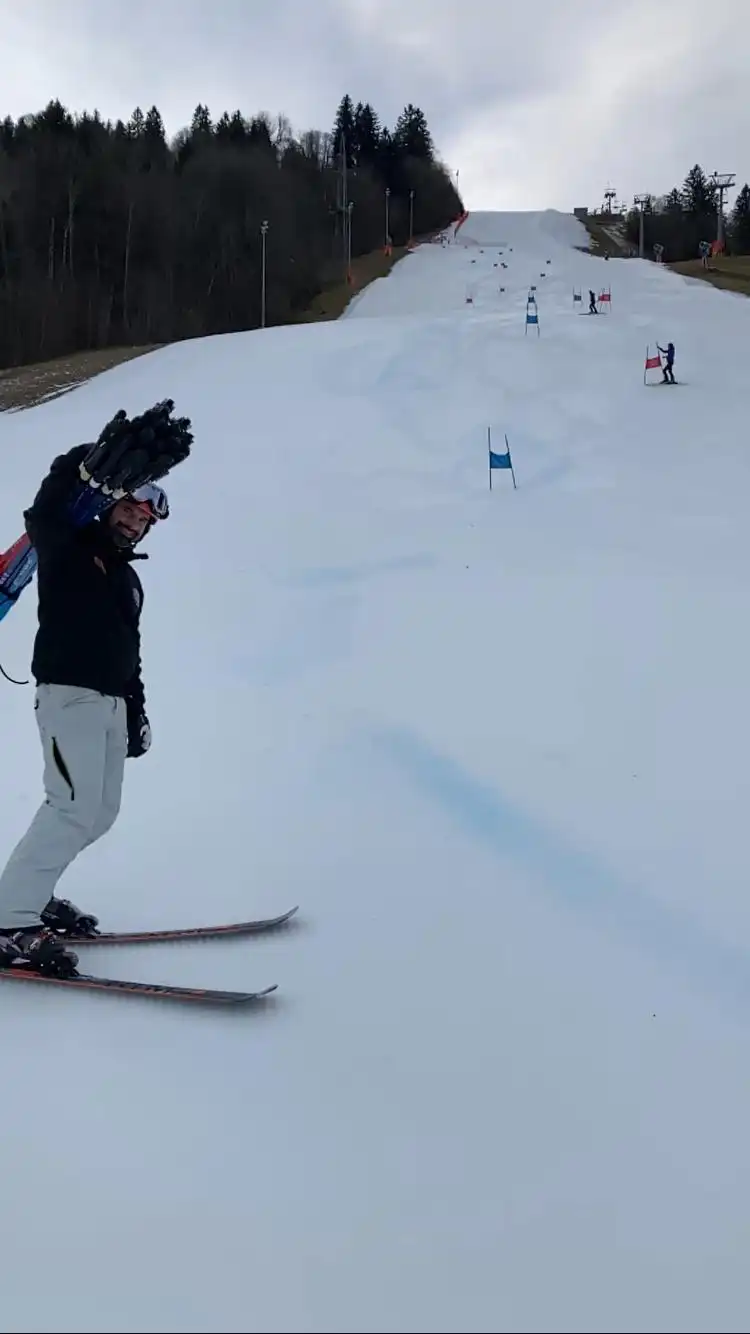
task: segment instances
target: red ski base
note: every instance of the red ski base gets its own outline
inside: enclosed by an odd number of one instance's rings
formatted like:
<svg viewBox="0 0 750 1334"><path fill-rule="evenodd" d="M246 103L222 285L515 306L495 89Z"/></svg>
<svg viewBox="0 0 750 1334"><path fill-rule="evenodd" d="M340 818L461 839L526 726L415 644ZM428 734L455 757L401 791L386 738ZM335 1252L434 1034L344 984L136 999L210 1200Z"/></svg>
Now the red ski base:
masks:
<svg viewBox="0 0 750 1334"><path fill-rule="evenodd" d="M20 966L8 968L0 969L0 982L5 980L32 984L49 985L83 990L106 991L118 994L187 1002L226 1005L241 1005L259 1001L277 990L278 983L256 992L246 992L182 986L169 984L142 983L81 974L65 978L39 973Z"/></svg>
<svg viewBox="0 0 750 1334"><path fill-rule="evenodd" d="M62 933L64 939L76 945L114 945L160 943L260 934L279 928L288 922L298 911L298 905L275 917L220 925L132 932L103 932L90 936L85 935L79 936Z"/></svg>

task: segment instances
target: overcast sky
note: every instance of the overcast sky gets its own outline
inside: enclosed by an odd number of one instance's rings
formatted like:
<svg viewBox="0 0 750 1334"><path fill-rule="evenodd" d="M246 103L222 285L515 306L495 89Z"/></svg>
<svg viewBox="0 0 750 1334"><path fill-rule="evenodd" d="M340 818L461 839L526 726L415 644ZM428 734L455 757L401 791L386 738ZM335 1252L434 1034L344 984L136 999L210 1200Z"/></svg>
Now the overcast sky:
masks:
<svg viewBox="0 0 750 1334"><path fill-rule="evenodd" d="M135 107L159 106L169 135L188 123L198 101L208 105L213 116L239 108L248 116L262 110L287 113L295 130L329 129L342 94L370 102L388 125L409 100L423 108L441 157L458 175L468 209L527 209L597 204L609 182L628 204L637 191L664 192L680 182L696 160L708 171L736 171L739 185L750 178L750 0L437 0L0 0L0 114L17 116L38 110L56 96L72 111L97 108L105 119L127 118Z"/></svg>

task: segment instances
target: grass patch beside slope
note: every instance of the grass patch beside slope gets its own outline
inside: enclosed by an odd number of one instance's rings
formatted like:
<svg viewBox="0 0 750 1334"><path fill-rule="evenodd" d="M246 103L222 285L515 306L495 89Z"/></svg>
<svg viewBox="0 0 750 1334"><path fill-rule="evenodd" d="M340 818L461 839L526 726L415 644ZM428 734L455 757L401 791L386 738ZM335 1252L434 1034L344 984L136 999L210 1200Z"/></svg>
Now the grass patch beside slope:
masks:
<svg viewBox="0 0 750 1334"><path fill-rule="evenodd" d="M681 275L702 280L718 288L736 292L750 297L750 255L716 256L710 260L708 268L704 268L700 259L695 259L671 263L666 266Z"/></svg>
<svg viewBox="0 0 750 1334"><path fill-rule="evenodd" d="M395 264L408 252L406 247L393 247L392 254L386 255L382 249L352 259L352 284L343 279L328 286L314 298L308 310L293 318L290 322L297 323L336 319L340 317L353 297L369 284L379 278L387 276Z"/></svg>
<svg viewBox="0 0 750 1334"><path fill-rule="evenodd" d="M158 345L99 349L74 353L48 361L0 370L0 411L17 410L59 397L84 382L124 362L154 350Z"/></svg>
<svg viewBox="0 0 750 1334"><path fill-rule="evenodd" d="M612 234L605 229L606 225L593 217L589 216L581 219L591 239L591 245L586 252L600 257L606 251L613 257L630 257L630 247L626 240L619 237L615 229L615 223L612 224Z"/></svg>

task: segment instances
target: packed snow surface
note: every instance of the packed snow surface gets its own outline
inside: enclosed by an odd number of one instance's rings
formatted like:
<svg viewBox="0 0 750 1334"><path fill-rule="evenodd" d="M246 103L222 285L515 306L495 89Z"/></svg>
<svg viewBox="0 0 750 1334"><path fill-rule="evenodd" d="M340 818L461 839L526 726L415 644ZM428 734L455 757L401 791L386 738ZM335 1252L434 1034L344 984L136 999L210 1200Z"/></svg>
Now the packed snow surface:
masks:
<svg viewBox="0 0 750 1334"><path fill-rule="evenodd" d="M149 538L142 650L154 748L128 766L123 810L114 830L70 868L59 889L115 930L264 916L301 904L295 928L266 939L81 952L86 969L145 980L279 990L263 1010L233 1013L0 983L3 1329L60 1334L395 1334L515 1331L738 1331L748 1330L750 930L748 855L750 676L748 365L750 303L642 261L592 258L580 223L550 212L473 215L446 244L423 244L357 299L341 321L187 341L118 367L56 401L0 417L0 548L9 545L54 454L94 435L118 407L134 413L167 395L194 421L193 456L167 480L173 516ZM0 681L2 859L25 829L42 795L32 691ZM33 585L0 627L0 659L13 676L27 676L37 612ZM677 386L643 385L646 346L675 342ZM488 471L487 430L498 453L508 437L515 471ZM587 316L588 290L611 291L609 309ZM541 331L524 322L533 285Z"/></svg>

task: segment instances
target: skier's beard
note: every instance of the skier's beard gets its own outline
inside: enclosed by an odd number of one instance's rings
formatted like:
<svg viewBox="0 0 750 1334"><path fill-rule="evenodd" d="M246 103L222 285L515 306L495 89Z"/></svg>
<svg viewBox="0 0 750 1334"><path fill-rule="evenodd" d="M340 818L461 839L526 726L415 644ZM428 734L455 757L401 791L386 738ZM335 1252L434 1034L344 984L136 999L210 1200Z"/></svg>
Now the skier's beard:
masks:
<svg viewBox="0 0 750 1334"><path fill-rule="evenodd" d="M110 524L110 537L114 546L121 550L126 550L132 548L143 535L134 535L120 528L119 525Z"/></svg>

